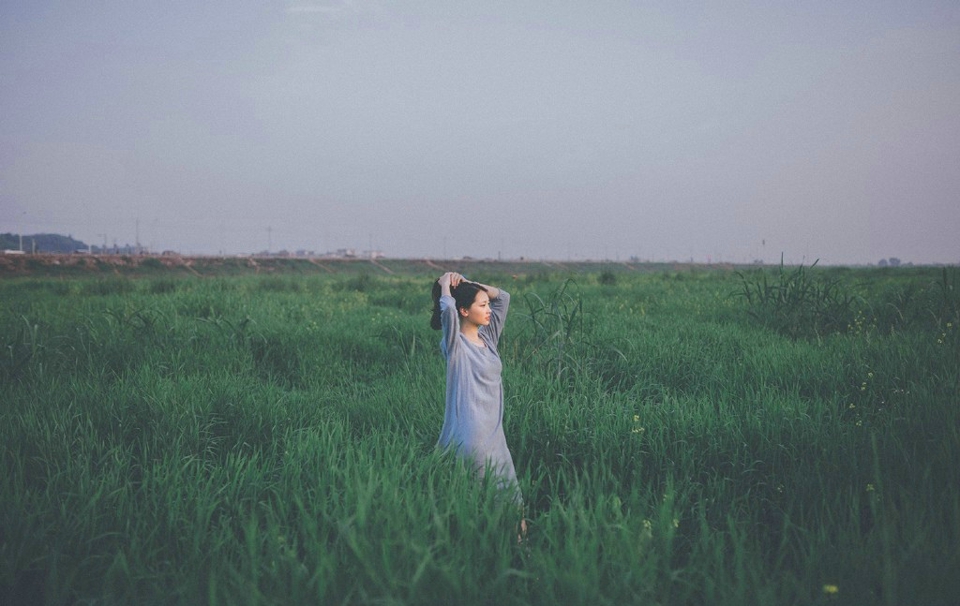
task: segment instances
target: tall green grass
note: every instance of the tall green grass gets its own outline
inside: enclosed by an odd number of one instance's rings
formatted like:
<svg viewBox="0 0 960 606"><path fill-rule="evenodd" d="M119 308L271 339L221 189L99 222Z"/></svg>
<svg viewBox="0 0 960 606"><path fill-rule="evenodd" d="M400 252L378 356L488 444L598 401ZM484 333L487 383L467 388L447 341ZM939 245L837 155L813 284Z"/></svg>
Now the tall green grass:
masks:
<svg viewBox="0 0 960 606"><path fill-rule="evenodd" d="M442 421L444 372L436 333L428 329L430 275L351 275L81 280L13 279L0 282L0 458L0 603L419 604L455 603L724 604L954 604L960 599L960 490L955 479L960 460L960 341L955 269L848 270L805 268L805 279L827 281L850 305L846 323L792 333L757 318L758 309L736 291L763 283L762 275L718 271L590 274L474 275L515 295L501 348L507 396L505 426L524 492L528 537L517 545L517 510L433 448Z"/></svg>

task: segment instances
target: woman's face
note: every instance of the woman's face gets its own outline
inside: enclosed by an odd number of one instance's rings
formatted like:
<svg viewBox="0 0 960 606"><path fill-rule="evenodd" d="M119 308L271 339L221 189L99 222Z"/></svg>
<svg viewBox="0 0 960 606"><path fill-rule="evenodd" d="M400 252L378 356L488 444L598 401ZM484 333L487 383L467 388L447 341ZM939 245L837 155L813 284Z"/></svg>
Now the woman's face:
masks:
<svg viewBox="0 0 960 606"><path fill-rule="evenodd" d="M460 313L463 320L480 326L489 326L491 313L489 305L489 297L487 293L483 291L478 291L473 303L468 310L461 308Z"/></svg>

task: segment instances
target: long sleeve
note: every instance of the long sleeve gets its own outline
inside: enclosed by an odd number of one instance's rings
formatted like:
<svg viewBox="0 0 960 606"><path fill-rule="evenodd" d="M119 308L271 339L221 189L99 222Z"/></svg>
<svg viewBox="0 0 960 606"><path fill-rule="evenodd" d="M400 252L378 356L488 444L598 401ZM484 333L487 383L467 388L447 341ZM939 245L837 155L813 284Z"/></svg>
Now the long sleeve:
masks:
<svg viewBox="0 0 960 606"><path fill-rule="evenodd" d="M485 327L481 327L480 332L488 335L493 346L496 347L502 333L508 311L510 300L510 296L508 292L499 288L499 297L490 300L491 318L489 326Z"/></svg>
<svg viewBox="0 0 960 606"><path fill-rule="evenodd" d="M492 469L500 486L510 491L517 502L522 502L512 457L506 442L502 425L504 401L502 378L502 365L496 346L503 328L509 304L509 295L501 289L499 297L490 301L491 319L489 325L480 327L479 335L484 345L473 344L460 333L460 321L454 297L441 295L440 302L442 337L440 345L447 365L444 421L437 444L441 449L449 449L470 461L475 470L482 475L488 468Z"/></svg>
<svg viewBox="0 0 960 606"><path fill-rule="evenodd" d="M449 359L451 354L457 346L459 342L458 338L459 332L459 318L456 309L456 304L455 300L452 296L444 295L440 297L441 323L442 333L441 350L445 358Z"/></svg>

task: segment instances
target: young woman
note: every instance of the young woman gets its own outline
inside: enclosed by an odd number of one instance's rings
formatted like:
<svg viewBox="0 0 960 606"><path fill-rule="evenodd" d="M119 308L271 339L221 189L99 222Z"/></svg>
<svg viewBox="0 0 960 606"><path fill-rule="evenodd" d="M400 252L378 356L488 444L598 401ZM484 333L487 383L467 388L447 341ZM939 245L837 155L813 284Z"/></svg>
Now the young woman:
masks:
<svg viewBox="0 0 960 606"><path fill-rule="evenodd" d="M445 413L438 446L452 451L469 462L481 477L486 473L495 474L497 484L518 504L523 503L511 454L507 445L502 425L504 402L501 374L502 366L497 347L509 307L509 295L505 290L465 280L459 273L449 272L442 275L433 285L434 309L430 327L442 331L441 350L447 363Z"/></svg>

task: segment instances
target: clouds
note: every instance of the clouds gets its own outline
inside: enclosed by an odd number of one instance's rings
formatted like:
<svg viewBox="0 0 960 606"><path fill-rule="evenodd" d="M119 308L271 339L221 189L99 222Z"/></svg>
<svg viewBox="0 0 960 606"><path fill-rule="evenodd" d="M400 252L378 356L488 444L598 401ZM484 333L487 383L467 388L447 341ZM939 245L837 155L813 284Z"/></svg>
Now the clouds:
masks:
<svg viewBox="0 0 960 606"><path fill-rule="evenodd" d="M298 5L294 6L290 6L285 9L285 12L289 14L336 14L342 12L345 7L341 6L315 5Z"/></svg>
<svg viewBox="0 0 960 606"><path fill-rule="evenodd" d="M348 0L344 0L339 2L327 2L299 3L288 6L283 10L286 14L293 17L308 18L318 21L322 19L329 21L334 20L344 21L354 17L363 12L360 6Z"/></svg>
<svg viewBox="0 0 960 606"><path fill-rule="evenodd" d="M802 8L765 5L720 10L705 6L619 2L546 7L539 3L387 3L307 0L268 4L245 2L193 5L119 5L111 13L86 5L46 12L23 8L16 32L6 21L0 59L3 80L16 85L0 89L0 182L15 204L0 203L0 229L14 206L34 217L73 217L62 204L81 191L93 222L133 226L138 214L155 217L142 225L175 232L185 251L207 251L207 232L222 232L215 250L242 251L270 225L278 248L366 248L371 239L389 254L440 254L438 217L458 222L465 208L483 208L505 255L579 258L601 255L752 260L765 238L772 260L783 250L790 261L808 254L832 262L870 261L909 249L929 260L954 260L960 253L946 235L956 232L960 127L954 108L960 105L960 17L923 6L916 10L815 3ZM491 256L488 237L451 239L449 255Z"/></svg>
<svg viewBox="0 0 960 606"><path fill-rule="evenodd" d="M289 24L294 26L296 32L307 37L301 41L316 43L330 43L325 36L335 32L350 31L359 28L371 27L376 23L381 12L378 6L372 2L357 2L350 0L308 1L289 3L283 10Z"/></svg>

